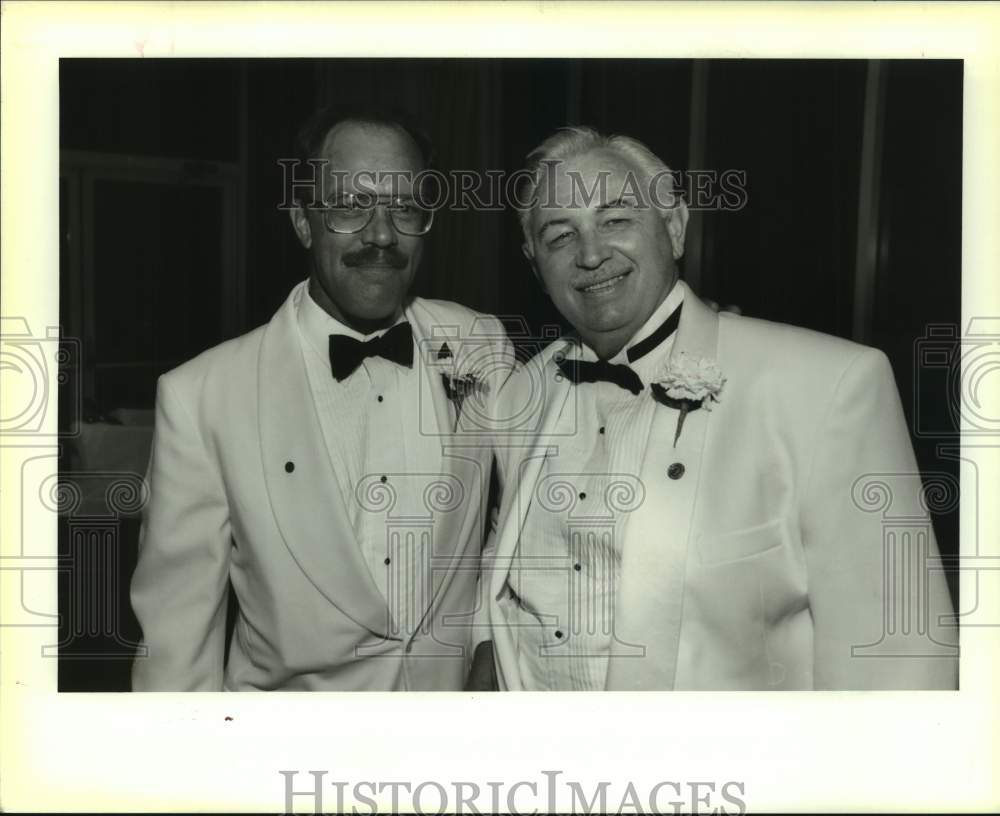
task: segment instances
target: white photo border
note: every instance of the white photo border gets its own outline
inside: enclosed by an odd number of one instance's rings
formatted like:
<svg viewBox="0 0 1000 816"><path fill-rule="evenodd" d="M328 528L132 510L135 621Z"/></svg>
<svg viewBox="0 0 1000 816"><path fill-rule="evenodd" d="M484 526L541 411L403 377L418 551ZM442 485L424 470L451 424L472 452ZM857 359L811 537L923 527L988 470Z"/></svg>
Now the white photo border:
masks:
<svg viewBox="0 0 1000 816"><path fill-rule="evenodd" d="M17 561L26 529L33 530L32 553L47 570L0 569L0 703L2 722L0 804L9 811L280 811L285 804L283 770L296 770L296 789L309 787L309 770L326 770L328 781L544 781L543 770L590 785L601 779L648 789L660 781L743 781L743 798L750 811L1000 810L997 687L999 627L968 628L962 632L961 692L910 693L416 694L57 694L56 661L39 657L56 628L14 626L22 599L36 611L56 611L55 519L41 508L20 519L19 449L2 444L2 559ZM58 326L59 261L58 220L58 61L60 57L439 57L960 58L964 60L962 318L1000 316L1000 8L996 4L746 3L203 3L4 3L2 35L2 313L25 318L31 327ZM963 448L979 475L962 472L961 553L1000 556L998 517L986 497L999 495L1000 447ZM964 606L977 601L985 619L1000 621L997 581L961 574ZM998 402L996 376L987 399Z"/></svg>

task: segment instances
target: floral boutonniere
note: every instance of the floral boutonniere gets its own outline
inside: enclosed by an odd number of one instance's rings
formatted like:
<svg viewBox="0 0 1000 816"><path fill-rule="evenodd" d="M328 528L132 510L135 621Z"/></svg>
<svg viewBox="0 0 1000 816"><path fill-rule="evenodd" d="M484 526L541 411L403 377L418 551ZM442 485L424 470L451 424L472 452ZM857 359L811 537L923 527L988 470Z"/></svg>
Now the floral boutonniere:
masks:
<svg viewBox="0 0 1000 816"><path fill-rule="evenodd" d="M489 393L489 385L477 372L459 372L451 351L447 343L443 343L436 356L435 365L441 369L441 378L447 398L455 405L455 422L453 431L457 430L464 402L470 396L480 396Z"/></svg>
<svg viewBox="0 0 1000 816"><path fill-rule="evenodd" d="M680 411L675 433L674 447L678 441L687 413L702 407L709 411L711 403L719 401L719 395L726 381L714 360L694 357L683 352L672 356L661 377L651 383L652 396L657 402Z"/></svg>

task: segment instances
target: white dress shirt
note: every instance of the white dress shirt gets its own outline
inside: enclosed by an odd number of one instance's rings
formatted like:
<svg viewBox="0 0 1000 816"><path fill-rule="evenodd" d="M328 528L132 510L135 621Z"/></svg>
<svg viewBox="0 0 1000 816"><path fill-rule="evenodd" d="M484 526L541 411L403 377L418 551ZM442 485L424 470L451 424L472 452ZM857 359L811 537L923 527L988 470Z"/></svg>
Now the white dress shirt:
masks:
<svg viewBox="0 0 1000 816"><path fill-rule="evenodd" d="M371 512L372 503L360 487L366 476L377 475L381 482L391 481L398 508L421 503L424 484L414 477L420 475L420 464L407 460L403 417L419 402L420 375L418 367L407 368L380 357L367 357L352 374L338 382L332 375L328 347L330 334L341 334L363 342L375 338L386 330L363 335L327 314L305 290L297 305L297 320L309 383L329 457L359 545L377 587L385 598L397 635L411 634L427 606L431 590L425 540L418 536L393 536L379 513ZM394 323L407 320L401 313Z"/></svg>
<svg viewBox="0 0 1000 816"><path fill-rule="evenodd" d="M648 387L636 395L614 383L600 382L576 385L576 433L558 445L558 454L547 458L529 508L508 584L517 603L511 608L521 673L527 690L604 690L614 621L615 595L623 548L626 544L628 514L643 499L637 473L646 443L638 415L652 397ZM683 289L676 285L628 344L607 362L631 366L645 385L658 378L673 345L674 333L631 364L626 352L658 330L683 301ZM567 353L567 359L598 360L593 350L581 343Z"/></svg>

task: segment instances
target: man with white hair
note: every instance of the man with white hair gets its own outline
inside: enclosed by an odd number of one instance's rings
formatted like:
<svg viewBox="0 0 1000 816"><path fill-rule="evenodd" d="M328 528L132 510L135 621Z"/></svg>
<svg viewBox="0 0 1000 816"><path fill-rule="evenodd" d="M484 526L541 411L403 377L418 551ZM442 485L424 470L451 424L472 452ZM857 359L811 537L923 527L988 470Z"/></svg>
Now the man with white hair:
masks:
<svg viewBox="0 0 1000 816"><path fill-rule="evenodd" d="M683 201L673 193L669 168L637 140L572 127L558 132L529 155L532 205L522 213L525 254L546 291L577 333L552 344L507 382L498 399L499 416L520 418L497 448L503 495L490 565L490 616L500 688L516 690L955 688L957 661L938 629L952 608L942 573L929 567L938 552L920 495L920 479L889 363L880 351L805 329L712 312L678 276L688 215ZM885 617L899 603L884 557L882 517L858 499L858 487L875 478L894 484L893 509L914 521L914 537L905 545L915 579L913 631L922 634L901 649L886 635Z"/></svg>

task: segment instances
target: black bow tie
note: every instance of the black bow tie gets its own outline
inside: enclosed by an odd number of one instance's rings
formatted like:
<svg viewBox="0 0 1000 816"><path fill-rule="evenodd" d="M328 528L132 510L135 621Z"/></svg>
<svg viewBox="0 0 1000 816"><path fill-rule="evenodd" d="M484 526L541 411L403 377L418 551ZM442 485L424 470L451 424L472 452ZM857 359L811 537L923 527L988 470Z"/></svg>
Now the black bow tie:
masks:
<svg viewBox="0 0 1000 816"><path fill-rule="evenodd" d="M332 374L340 382L355 371L365 358L379 356L411 369L413 362L413 340L412 329L408 321L395 325L380 336L367 341L360 341L345 335L329 335L329 355Z"/></svg>
<svg viewBox="0 0 1000 816"><path fill-rule="evenodd" d="M579 360L564 360L557 361L558 368L566 378L575 385L582 383L592 383L600 381L613 383L634 394L639 394L644 390L644 386L638 375L629 366L620 364L612 364L605 361L592 362Z"/></svg>
<svg viewBox="0 0 1000 816"><path fill-rule="evenodd" d="M644 389L644 385L638 375L629 366L621 364L612 364L605 361L592 362L576 360L562 360L557 363L560 370L573 384L590 383L601 381L613 383L634 394L640 394ZM661 326L644 340L627 350L628 362L634 362L649 353L675 332L679 324L682 304L669 315Z"/></svg>

